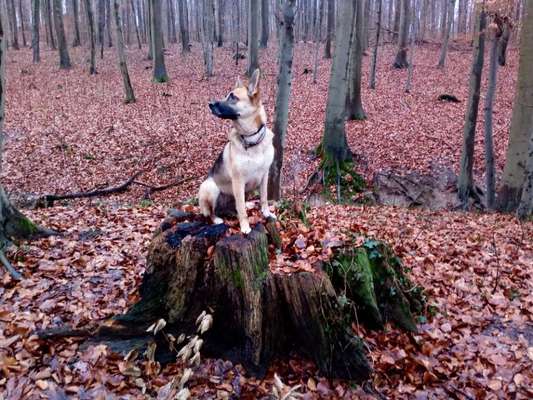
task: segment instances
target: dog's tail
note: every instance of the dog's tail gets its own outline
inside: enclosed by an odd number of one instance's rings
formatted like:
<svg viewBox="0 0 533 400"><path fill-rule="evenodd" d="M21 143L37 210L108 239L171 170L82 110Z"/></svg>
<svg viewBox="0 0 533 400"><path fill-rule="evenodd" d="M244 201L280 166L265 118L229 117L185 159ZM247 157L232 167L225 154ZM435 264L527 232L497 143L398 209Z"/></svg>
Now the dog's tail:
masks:
<svg viewBox="0 0 533 400"><path fill-rule="evenodd" d="M218 197L220 193L220 190L215 182L212 177L208 177L200 186L198 195L199 201L199 205L201 213L206 217L214 217L215 211L216 202Z"/></svg>

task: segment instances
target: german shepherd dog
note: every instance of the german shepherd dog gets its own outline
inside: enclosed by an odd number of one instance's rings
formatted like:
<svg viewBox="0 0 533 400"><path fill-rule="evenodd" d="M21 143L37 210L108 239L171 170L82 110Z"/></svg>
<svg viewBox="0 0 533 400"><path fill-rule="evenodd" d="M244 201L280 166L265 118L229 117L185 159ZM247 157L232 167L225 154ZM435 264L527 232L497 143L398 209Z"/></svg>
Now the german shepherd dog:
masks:
<svg viewBox="0 0 533 400"><path fill-rule="evenodd" d="M210 170L207 178L201 185L199 191L199 206L203 215L212 219L213 223L218 224L223 223L222 219L215 215L217 200L220 193L233 195L241 230L245 235L251 231L245 207L245 193L260 187L260 200L263 217L276 217L269 211L267 194L269 170L274 157L273 132L266 127L266 113L261 101L259 88L260 72L257 68L253 74L246 88L238 78L234 89L222 100L210 102L209 107L212 113L219 118L232 120L233 126L228 135L228 142Z"/></svg>

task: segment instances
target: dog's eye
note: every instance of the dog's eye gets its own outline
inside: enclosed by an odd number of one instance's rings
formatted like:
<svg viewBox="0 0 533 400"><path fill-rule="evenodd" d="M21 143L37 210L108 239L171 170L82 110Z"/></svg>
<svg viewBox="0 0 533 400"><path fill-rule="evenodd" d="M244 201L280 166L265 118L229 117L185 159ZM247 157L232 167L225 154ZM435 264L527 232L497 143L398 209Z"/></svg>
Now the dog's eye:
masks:
<svg viewBox="0 0 533 400"><path fill-rule="evenodd" d="M234 101L238 101L239 100L238 97L235 96L233 92L232 91L229 95L229 99Z"/></svg>

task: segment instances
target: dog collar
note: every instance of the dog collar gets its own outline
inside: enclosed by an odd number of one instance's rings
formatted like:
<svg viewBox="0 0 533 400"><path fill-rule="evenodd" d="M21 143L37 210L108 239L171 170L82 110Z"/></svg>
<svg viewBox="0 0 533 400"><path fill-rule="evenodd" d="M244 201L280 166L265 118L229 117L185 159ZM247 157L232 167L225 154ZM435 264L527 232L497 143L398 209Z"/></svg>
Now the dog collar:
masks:
<svg viewBox="0 0 533 400"><path fill-rule="evenodd" d="M262 142L266 134L266 127L263 123L258 130L254 133L250 135L240 135L240 139L242 144L245 149L246 150L251 147L255 146Z"/></svg>

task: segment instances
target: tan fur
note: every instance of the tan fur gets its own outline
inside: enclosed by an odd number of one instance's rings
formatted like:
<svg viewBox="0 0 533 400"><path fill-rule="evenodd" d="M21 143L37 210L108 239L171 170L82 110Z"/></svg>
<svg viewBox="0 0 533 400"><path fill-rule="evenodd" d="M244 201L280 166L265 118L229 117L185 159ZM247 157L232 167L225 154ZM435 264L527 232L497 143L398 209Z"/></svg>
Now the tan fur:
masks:
<svg viewBox="0 0 533 400"><path fill-rule="evenodd" d="M243 233L250 233L250 228L245 206L245 193L259 187L262 213L266 217L275 217L269 210L267 197L268 189L268 172L274 156L274 149L272 144L273 134L265 125L265 133L263 139L252 146L244 148L242 136L247 140L259 138L262 131L260 128L266 124L266 114L259 95L259 71L255 71L248 87L243 87L239 80L234 89L226 99L218 104L229 105L232 111L238 113L238 118L233 120L233 126L228 135L228 142L225 146L222 154L211 170L209 176L201 185L199 191L199 205L203 215L211 217L214 223L223 223L222 219L216 216L214 212L218 196L221 192L234 195L240 227ZM230 99L232 93L238 100Z"/></svg>

